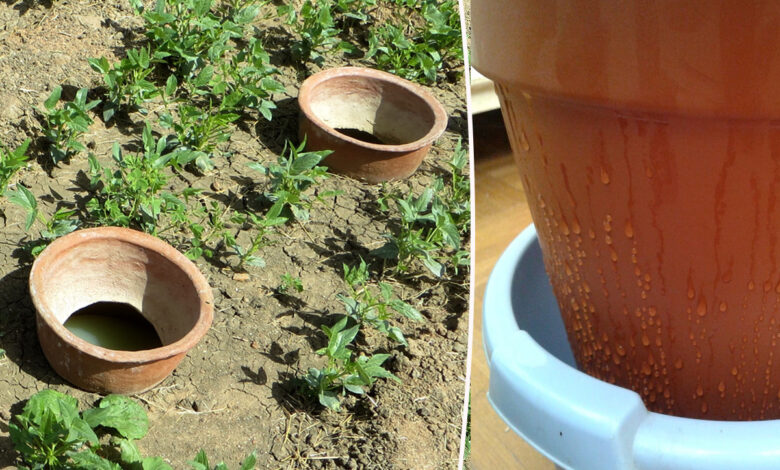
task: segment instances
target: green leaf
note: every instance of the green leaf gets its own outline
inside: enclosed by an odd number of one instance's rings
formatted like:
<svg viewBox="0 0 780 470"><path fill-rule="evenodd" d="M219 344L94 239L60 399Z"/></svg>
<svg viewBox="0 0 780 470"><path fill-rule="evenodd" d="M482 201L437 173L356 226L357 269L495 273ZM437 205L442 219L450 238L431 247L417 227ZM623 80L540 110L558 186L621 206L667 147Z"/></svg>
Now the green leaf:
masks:
<svg viewBox="0 0 780 470"><path fill-rule="evenodd" d="M175 75L170 75L166 81L165 92L166 97L170 97L174 95L178 87L178 81Z"/></svg>
<svg viewBox="0 0 780 470"><path fill-rule="evenodd" d="M423 317L420 312L407 303L399 299L395 299L389 302L392 309L410 319L416 321L422 321Z"/></svg>
<svg viewBox="0 0 780 470"><path fill-rule="evenodd" d="M291 174L298 175L317 166L324 158L333 151L321 151L319 152L309 152L301 154L295 159L291 166Z"/></svg>
<svg viewBox="0 0 780 470"><path fill-rule="evenodd" d="M54 89L50 95L44 103L47 110L53 110L60 99L63 87L59 86Z"/></svg>
<svg viewBox="0 0 780 470"><path fill-rule="evenodd" d="M128 464L132 464L138 462L140 462L143 458L136 444L131 440L124 438L119 438L115 440L119 447L120 453L120 458L123 463Z"/></svg>
<svg viewBox="0 0 780 470"><path fill-rule="evenodd" d="M113 428L123 436L132 439L139 439L145 436L148 430L148 419L145 410L137 403L128 397L120 395L108 395L101 400L99 404L99 408L87 410L83 413L84 420L93 427L101 426Z"/></svg>
<svg viewBox="0 0 780 470"><path fill-rule="evenodd" d="M22 207L27 211L27 216L25 226L25 231L29 231L32 225L35 221L38 215L37 205L37 201L34 195L25 187L21 185L17 185L17 190L10 190L6 192L6 196L9 200L9 201Z"/></svg>
<svg viewBox="0 0 780 470"><path fill-rule="evenodd" d="M319 403L328 408L335 411L338 411L340 407L340 404L338 396L335 392L327 390L321 391L318 395Z"/></svg>
<svg viewBox="0 0 780 470"><path fill-rule="evenodd" d="M142 466L142 470L172 470L172 467L168 464L160 457L146 457L141 462Z"/></svg>
<svg viewBox="0 0 780 470"><path fill-rule="evenodd" d="M205 450L201 449L196 456L194 460L188 463L196 470L211 470L210 467L208 458Z"/></svg>
<svg viewBox="0 0 780 470"><path fill-rule="evenodd" d="M240 470L254 470L256 466L257 459L256 452L252 452L249 456L247 456L243 462L241 464Z"/></svg>
<svg viewBox="0 0 780 470"><path fill-rule="evenodd" d="M74 470L122 470L121 466L95 454L91 449L89 449L81 452L70 454L74 466L67 467Z"/></svg>

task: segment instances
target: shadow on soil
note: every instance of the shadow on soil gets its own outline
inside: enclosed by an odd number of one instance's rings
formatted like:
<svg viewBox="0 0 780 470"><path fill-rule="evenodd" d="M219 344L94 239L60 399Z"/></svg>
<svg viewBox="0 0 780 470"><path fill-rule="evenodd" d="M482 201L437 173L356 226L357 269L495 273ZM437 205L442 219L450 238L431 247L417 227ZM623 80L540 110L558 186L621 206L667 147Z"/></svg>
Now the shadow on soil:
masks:
<svg viewBox="0 0 780 470"><path fill-rule="evenodd" d="M59 377L49 365L39 345L35 324L35 310L29 295L28 286L28 278L31 266L24 266L8 274L0 280L0 296L3 300L0 310L4 313L0 321L0 349L5 350L6 359L18 367L24 374L41 383L44 387L65 384L64 380Z"/></svg>

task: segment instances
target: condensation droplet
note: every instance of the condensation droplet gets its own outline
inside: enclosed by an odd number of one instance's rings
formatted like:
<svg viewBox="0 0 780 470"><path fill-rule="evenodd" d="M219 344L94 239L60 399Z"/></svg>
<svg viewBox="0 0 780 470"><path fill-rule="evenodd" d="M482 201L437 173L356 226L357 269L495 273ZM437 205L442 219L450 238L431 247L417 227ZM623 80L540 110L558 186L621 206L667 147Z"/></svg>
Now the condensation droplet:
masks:
<svg viewBox="0 0 780 470"><path fill-rule="evenodd" d="M705 414L707 413L708 407L705 401L703 404L702 402L701 411L704 415Z"/></svg>
<svg viewBox="0 0 780 470"><path fill-rule="evenodd" d="M674 366L677 369L682 369L683 365L683 363L682 359L679 359L679 358L675 361Z"/></svg>
<svg viewBox="0 0 780 470"><path fill-rule="evenodd" d="M752 291L753 290L755 289L755 284L751 279L748 284L748 290Z"/></svg>
<svg viewBox="0 0 780 470"><path fill-rule="evenodd" d="M700 397L703 396L703 389L701 385L702 384L699 384L696 389L696 395Z"/></svg>
<svg viewBox="0 0 780 470"><path fill-rule="evenodd" d="M611 259L613 262L617 262L618 258L617 252L613 249L610 250L610 255Z"/></svg>
<svg viewBox="0 0 780 470"><path fill-rule="evenodd" d="M631 238L635 237L634 236L634 230L632 225L630 221L627 221L625 227L625 233L626 237Z"/></svg>
<svg viewBox="0 0 780 470"><path fill-rule="evenodd" d="M645 375L651 375L652 371L650 367L650 365L645 363L646 364L643 364L641 372Z"/></svg>
<svg viewBox="0 0 780 470"><path fill-rule="evenodd" d="M722 312L725 312L727 309L727 305L725 301L721 301L719 306L719 310Z"/></svg>
<svg viewBox="0 0 780 470"><path fill-rule="evenodd" d="M650 344L650 340L646 334L643 334L641 340L643 345L645 346L649 346Z"/></svg>
<svg viewBox="0 0 780 470"><path fill-rule="evenodd" d="M595 239L596 237L596 236L595 232L591 229L589 229L588 235L590 239Z"/></svg>
<svg viewBox="0 0 780 470"><path fill-rule="evenodd" d="M718 385L718 389L721 393L725 391L725 383L722 381L720 381Z"/></svg>
<svg viewBox="0 0 780 470"><path fill-rule="evenodd" d="M625 348L621 345L617 345L616 349L618 354L618 355L623 356L627 355L626 354Z"/></svg>
<svg viewBox="0 0 780 470"><path fill-rule="evenodd" d="M610 182L610 177L606 169L602 168L601 169L601 182L606 185L608 185Z"/></svg>
<svg viewBox="0 0 780 470"><path fill-rule="evenodd" d="M738 369L735 367L733 367L731 371L731 373L734 377L735 376L738 374Z"/></svg>
<svg viewBox="0 0 780 470"><path fill-rule="evenodd" d="M706 301L704 297L700 297L697 307L696 312L698 316L702 317L706 315L707 311L707 306Z"/></svg>
<svg viewBox="0 0 780 470"><path fill-rule="evenodd" d="M520 137L520 142L522 146L525 151L529 151L530 149L530 145L526 134L524 129L521 127L519 135Z"/></svg>

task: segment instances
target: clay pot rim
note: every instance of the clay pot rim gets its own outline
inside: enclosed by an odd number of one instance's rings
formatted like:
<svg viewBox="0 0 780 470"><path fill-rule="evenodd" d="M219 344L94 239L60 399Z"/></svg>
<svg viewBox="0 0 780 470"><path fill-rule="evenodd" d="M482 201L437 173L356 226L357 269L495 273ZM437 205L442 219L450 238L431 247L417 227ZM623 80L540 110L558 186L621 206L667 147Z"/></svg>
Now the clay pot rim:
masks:
<svg viewBox="0 0 780 470"><path fill-rule="evenodd" d="M193 348L206 333L210 327L213 320L213 294L207 281L195 264L173 247L160 239L146 233L122 227L99 227L77 230L54 241L37 257L31 269L29 278L30 294L39 317L55 332L59 339L88 355L102 360L127 364L138 364L163 360L186 352ZM56 318L46 302L37 294L43 287L39 269L56 255L79 245L101 239L112 239L135 245L159 254L181 269L192 282L196 290L200 305L200 313L195 325L185 336L173 343L152 349L137 351L122 351L109 349L94 345L78 337L67 329Z"/></svg>
<svg viewBox="0 0 780 470"><path fill-rule="evenodd" d="M407 153L426 147L438 139L445 132L448 122L448 116L444 107L429 91L418 85L390 73L374 69L362 67L337 67L318 72L307 78L299 89L298 102L301 112L315 125L332 137L366 149L391 153ZM314 88L329 80L343 77L356 77L388 82L398 86L421 98L434 114L434 123L430 130L421 138L405 144L376 144L360 140L341 133L325 123L311 109L311 94Z"/></svg>

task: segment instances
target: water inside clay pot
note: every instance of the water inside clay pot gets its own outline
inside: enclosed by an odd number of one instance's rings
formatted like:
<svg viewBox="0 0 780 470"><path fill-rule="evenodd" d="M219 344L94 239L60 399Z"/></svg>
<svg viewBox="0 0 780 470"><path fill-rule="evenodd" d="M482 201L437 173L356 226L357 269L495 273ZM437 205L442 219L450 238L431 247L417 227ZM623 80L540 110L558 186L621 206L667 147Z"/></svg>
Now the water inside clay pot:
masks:
<svg viewBox="0 0 780 470"><path fill-rule="evenodd" d="M65 321L64 326L78 337L94 345L113 350L130 351L139 351L157 348L163 345L153 325L132 305L122 302L110 302L102 301L91 304L76 311Z"/></svg>
<svg viewBox="0 0 780 470"><path fill-rule="evenodd" d="M340 133L367 143L383 145L392 145L400 143L391 140L394 140L384 137L384 138L363 130L352 128L338 128L335 130Z"/></svg>

